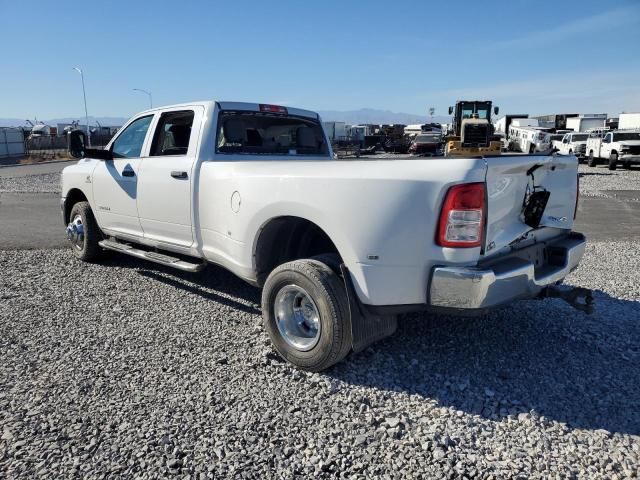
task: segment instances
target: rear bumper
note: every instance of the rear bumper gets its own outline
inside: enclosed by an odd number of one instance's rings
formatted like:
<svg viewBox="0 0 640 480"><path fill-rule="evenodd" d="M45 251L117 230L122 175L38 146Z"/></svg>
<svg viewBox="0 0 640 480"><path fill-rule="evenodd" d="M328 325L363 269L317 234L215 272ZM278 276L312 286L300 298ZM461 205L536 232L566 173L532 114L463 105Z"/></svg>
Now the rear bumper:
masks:
<svg viewBox="0 0 640 480"><path fill-rule="evenodd" d="M547 260L544 265L536 267L533 262L519 257L510 256L492 263L489 267L434 267L431 277L428 302L430 307L464 310L480 310L498 306L515 300L536 297L545 287L559 282L577 266L583 256L586 244L586 238L580 233L571 233L570 235L545 247Z"/></svg>

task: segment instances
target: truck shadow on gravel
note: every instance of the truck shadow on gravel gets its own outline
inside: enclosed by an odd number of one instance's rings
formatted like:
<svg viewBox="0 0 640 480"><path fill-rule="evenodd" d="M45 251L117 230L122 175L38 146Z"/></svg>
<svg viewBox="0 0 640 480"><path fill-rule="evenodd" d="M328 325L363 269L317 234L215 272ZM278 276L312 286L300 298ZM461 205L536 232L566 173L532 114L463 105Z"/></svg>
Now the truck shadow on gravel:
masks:
<svg viewBox="0 0 640 480"><path fill-rule="evenodd" d="M640 429L640 303L611 297L599 291L596 295L597 312L590 316L575 311L558 300L530 301L520 303L482 318L440 317L423 314L401 317L396 335L335 366L328 374L347 383L416 395L438 401L439 405L494 420L532 411L551 420L565 423L571 428L597 429L637 435Z"/></svg>
<svg viewBox="0 0 640 480"><path fill-rule="evenodd" d="M565 423L571 428L602 429L612 432L640 435L640 303L614 298L599 290L596 295L596 312L590 316L574 310L559 300L525 301L479 318L416 314L401 316L396 335L348 358L323 374L347 384L415 395L425 399L434 399L441 406L499 421L507 416L533 412L550 420ZM218 303L255 315L260 315L260 290L247 284L222 268L210 267L197 274L185 273L124 256L113 256L102 265L135 269L142 276Z"/></svg>
<svg viewBox="0 0 640 480"><path fill-rule="evenodd" d="M246 313L261 315L260 304L260 290L249 285L229 272L219 267L211 266L200 272L194 273L184 272L171 268L130 257L113 255L101 265L108 267L119 267L137 270L139 275L217 303L235 308Z"/></svg>

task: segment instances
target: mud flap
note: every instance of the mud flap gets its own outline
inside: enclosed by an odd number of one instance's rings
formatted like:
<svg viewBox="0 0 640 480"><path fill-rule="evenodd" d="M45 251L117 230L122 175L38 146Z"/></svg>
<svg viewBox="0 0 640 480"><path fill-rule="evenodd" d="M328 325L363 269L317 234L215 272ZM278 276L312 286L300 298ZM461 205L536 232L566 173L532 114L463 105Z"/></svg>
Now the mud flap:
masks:
<svg viewBox="0 0 640 480"><path fill-rule="evenodd" d="M360 352L370 345L391 335L397 330L397 315L392 315L381 316L370 314L360 302L355 291L349 270L343 263L340 267L347 294L350 316L352 343L352 348L355 353Z"/></svg>

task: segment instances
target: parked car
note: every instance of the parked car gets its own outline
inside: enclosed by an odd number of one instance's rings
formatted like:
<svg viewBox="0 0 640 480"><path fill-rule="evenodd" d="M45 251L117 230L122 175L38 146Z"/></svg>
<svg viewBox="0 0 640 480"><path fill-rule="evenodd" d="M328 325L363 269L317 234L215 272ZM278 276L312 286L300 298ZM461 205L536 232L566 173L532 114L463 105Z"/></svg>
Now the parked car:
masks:
<svg viewBox="0 0 640 480"><path fill-rule="evenodd" d="M419 134L413 139L409 148L409 153L420 155L437 155L442 153L442 149L443 143L441 134L437 133L432 134Z"/></svg>
<svg viewBox="0 0 640 480"><path fill-rule="evenodd" d="M609 170L615 170L620 162L624 168L630 168L631 164L640 163L640 130L636 131L608 131L599 129L590 133L586 148L588 152L588 165L593 168L601 160L607 160Z"/></svg>
<svg viewBox="0 0 640 480"><path fill-rule="evenodd" d="M417 160L409 155L395 159L336 160L316 112L273 105L232 102L198 102L148 110L132 117L103 150L86 149L86 158L63 170L61 212L74 255L82 261L97 261L106 249L188 272L198 271L210 264L222 266L253 285L261 287L264 325L278 354L299 368L319 372L344 358L351 350L358 351L395 331L398 313L419 310L455 313L477 313L524 298L563 294L554 286L578 265L585 248L585 236L572 231L577 199L577 163L574 157L534 155ZM587 291L574 291L568 301L586 310L589 304L575 303L574 295L589 300Z"/></svg>
<svg viewBox="0 0 640 480"><path fill-rule="evenodd" d="M561 140L556 140L553 142L553 146L560 154L567 155L576 155L579 159L586 158L586 148L589 135L588 133L568 133L563 136Z"/></svg>

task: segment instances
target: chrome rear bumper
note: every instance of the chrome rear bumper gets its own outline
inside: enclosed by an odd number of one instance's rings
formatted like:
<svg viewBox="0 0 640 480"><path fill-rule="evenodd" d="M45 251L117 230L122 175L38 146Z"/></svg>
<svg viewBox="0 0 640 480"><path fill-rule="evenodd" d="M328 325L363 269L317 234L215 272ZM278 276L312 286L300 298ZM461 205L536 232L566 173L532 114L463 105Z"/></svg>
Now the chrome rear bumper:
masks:
<svg viewBox="0 0 640 480"><path fill-rule="evenodd" d="M546 261L544 265L536 267L532 261L514 256L509 256L494 262L488 267L435 267L432 273L429 292L429 306L468 310L490 308L516 300L537 297L545 287L559 282L577 266L584 253L586 242L584 235L574 232L558 241L552 242L545 246L545 255Z"/></svg>

